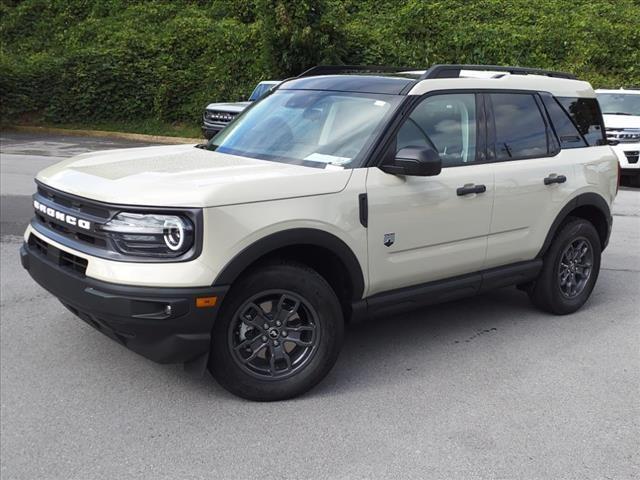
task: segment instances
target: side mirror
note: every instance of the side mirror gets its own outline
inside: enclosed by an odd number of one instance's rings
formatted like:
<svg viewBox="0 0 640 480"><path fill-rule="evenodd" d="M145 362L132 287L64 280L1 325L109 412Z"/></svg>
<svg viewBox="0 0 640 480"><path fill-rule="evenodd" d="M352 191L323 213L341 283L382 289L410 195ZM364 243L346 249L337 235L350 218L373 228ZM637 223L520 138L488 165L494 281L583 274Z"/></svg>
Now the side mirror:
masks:
<svg viewBox="0 0 640 480"><path fill-rule="evenodd" d="M432 147L414 147L410 146L401 149L396 155L392 163L384 164L379 167L384 172L396 175L415 176L433 176L437 175L441 172L442 162L438 153Z"/></svg>

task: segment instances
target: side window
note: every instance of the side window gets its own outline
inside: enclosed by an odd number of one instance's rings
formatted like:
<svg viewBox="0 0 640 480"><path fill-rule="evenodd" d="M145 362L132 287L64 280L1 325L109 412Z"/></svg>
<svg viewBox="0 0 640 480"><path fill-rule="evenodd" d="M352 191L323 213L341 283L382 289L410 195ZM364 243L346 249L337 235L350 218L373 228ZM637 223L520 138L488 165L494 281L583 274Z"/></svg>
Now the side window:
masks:
<svg viewBox="0 0 640 480"><path fill-rule="evenodd" d="M423 100L413 111L398 132L396 142L396 151L409 146L430 146L436 149L442 159L443 167L456 166L474 162L476 158L476 139L477 123L475 94L469 93L462 94L446 94L430 96Z"/></svg>
<svg viewBox="0 0 640 480"><path fill-rule="evenodd" d="M497 160L511 160L547 156L549 150L546 125L537 103L533 95L525 93L494 93L490 95L493 109L495 126L495 151Z"/></svg>
<svg viewBox="0 0 640 480"><path fill-rule="evenodd" d="M574 123L587 142L589 146L602 145L606 144L598 103L595 98L586 98L558 97L557 99L564 109L571 117Z"/></svg>
<svg viewBox="0 0 640 480"><path fill-rule="evenodd" d="M544 105L551 120L553 128L559 140L562 149L578 148L587 146L586 140L578 130L572 119L551 94L547 93L541 93Z"/></svg>

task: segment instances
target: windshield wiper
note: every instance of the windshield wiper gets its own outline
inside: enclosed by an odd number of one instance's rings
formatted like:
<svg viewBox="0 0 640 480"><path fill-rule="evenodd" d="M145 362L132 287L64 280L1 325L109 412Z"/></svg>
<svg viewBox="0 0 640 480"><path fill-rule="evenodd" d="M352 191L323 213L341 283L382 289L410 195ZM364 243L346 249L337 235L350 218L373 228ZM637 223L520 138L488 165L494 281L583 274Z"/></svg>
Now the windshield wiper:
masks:
<svg viewBox="0 0 640 480"><path fill-rule="evenodd" d="M625 112L603 112L603 114L614 115L618 115L633 116L633 114Z"/></svg>

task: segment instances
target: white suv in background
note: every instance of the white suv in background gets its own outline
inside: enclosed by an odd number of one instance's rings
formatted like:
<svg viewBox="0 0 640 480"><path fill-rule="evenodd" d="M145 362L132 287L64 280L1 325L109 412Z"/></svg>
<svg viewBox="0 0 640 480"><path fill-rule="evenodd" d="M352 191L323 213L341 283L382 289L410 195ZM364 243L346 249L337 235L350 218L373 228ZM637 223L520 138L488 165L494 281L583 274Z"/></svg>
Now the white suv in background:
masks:
<svg viewBox="0 0 640 480"><path fill-rule="evenodd" d="M32 277L78 317L123 345L157 362L182 362L208 369L231 392L253 400L276 400L297 396L315 386L333 367L341 347L345 322L354 317L381 316L393 319L392 314L513 284L527 293L536 307L558 315L573 313L587 301L594 287L612 226L611 206L619 184L617 158L605 140L601 113L592 86L568 74L515 67L436 65L423 72L402 73L387 67L384 76L369 67L316 67L279 85L206 145L183 145L115 150L84 154L43 170L36 178L35 215L25 234L20 258Z"/></svg>
<svg viewBox="0 0 640 480"><path fill-rule="evenodd" d="M628 180L631 186L640 187L640 89L597 89L596 93L603 115L607 138L615 151L619 161L623 177Z"/></svg>

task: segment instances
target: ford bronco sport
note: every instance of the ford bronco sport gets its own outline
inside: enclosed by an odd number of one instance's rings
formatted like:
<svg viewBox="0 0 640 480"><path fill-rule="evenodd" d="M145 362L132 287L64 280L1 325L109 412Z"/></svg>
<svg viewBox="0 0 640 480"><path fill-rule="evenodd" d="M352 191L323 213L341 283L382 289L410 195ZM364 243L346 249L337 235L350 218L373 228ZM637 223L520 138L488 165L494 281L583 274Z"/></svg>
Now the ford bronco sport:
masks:
<svg viewBox="0 0 640 480"><path fill-rule="evenodd" d="M568 74L515 67L436 65L421 73L370 67L316 67L281 84L207 144L141 148L83 154L43 170L36 176L35 215L25 234L21 254L23 267L75 315L128 348L158 362L179 362L209 370L221 385L237 395L254 400L276 400L297 396L317 384L334 365L341 346L345 321L355 317L389 314L517 284L540 310L566 315L579 309L592 293L612 226L611 206L617 191L618 169L616 156L606 141L602 117L592 86Z"/></svg>

